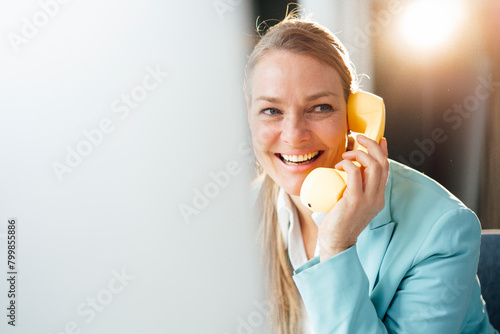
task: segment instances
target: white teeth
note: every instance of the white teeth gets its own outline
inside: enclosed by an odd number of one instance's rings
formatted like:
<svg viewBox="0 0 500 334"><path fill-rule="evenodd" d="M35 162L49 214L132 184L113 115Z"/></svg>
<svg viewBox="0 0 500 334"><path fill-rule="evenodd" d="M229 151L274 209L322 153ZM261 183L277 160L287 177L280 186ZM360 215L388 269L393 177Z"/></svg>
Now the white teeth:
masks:
<svg viewBox="0 0 500 334"><path fill-rule="evenodd" d="M300 155L293 155L281 154L281 157L287 162L301 163L307 161L308 161L315 157L319 154L319 151L314 151L316 152Z"/></svg>

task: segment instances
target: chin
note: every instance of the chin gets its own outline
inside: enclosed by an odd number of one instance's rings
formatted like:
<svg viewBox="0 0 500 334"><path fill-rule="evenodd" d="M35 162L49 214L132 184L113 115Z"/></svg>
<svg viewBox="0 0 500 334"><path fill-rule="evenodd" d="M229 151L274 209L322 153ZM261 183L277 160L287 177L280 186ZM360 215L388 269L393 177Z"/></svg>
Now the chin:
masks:
<svg viewBox="0 0 500 334"><path fill-rule="evenodd" d="M281 188L285 190L285 192L292 196L300 196L300 193L302 185L309 172L305 173L297 174L293 173L289 173L286 171L274 171L268 174L277 185Z"/></svg>
<svg viewBox="0 0 500 334"><path fill-rule="evenodd" d="M301 187L304 180L304 179L301 180L295 183L289 183L291 182L283 183L279 183L277 182L278 185L286 191L289 195L294 196L299 196L300 194Z"/></svg>

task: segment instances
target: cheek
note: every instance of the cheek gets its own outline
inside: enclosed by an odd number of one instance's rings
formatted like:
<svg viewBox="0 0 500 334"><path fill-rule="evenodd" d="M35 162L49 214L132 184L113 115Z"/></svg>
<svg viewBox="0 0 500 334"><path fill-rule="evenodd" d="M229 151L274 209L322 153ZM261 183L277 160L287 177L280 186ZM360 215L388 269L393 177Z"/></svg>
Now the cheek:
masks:
<svg viewBox="0 0 500 334"><path fill-rule="evenodd" d="M330 146L336 147L339 146L345 146L347 138L347 129L345 132L341 131L335 134L330 134L328 138L329 143L330 141Z"/></svg>
<svg viewBox="0 0 500 334"><path fill-rule="evenodd" d="M321 129L318 133L321 133L321 138L324 143L329 147L333 149L339 149L344 151L347 143L347 128L344 124L340 125L336 123Z"/></svg>

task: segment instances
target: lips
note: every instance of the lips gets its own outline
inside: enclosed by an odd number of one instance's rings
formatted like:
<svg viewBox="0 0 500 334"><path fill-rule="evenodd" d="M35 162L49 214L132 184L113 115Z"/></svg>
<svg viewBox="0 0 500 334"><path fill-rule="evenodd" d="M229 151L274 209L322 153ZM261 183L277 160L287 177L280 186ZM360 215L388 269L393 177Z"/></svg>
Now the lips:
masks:
<svg viewBox="0 0 500 334"><path fill-rule="evenodd" d="M323 151L314 151L316 152L312 152L299 155L294 155L282 154L280 153L276 155L286 164L289 165L302 165L310 163L314 161L320 156Z"/></svg>

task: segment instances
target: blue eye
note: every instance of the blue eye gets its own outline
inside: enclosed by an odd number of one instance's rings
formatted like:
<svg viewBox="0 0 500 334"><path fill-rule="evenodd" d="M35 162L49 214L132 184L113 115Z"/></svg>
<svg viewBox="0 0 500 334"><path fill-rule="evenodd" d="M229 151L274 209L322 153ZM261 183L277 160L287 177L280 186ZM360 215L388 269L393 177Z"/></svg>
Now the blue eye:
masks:
<svg viewBox="0 0 500 334"><path fill-rule="evenodd" d="M323 104L321 105L315 106L313 109L313 111L322 113L324 112L328 112L333 111L333 107L327 104Z"/></svg>
<svg viewBox="0 0 500 334"><path fill-rule="evenodd" d="M279 110L275 108L269 108L267 109L263 109L261 112L261 113L272 116L277 115L279 115L281 113L280 110Z"/></svg>

